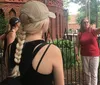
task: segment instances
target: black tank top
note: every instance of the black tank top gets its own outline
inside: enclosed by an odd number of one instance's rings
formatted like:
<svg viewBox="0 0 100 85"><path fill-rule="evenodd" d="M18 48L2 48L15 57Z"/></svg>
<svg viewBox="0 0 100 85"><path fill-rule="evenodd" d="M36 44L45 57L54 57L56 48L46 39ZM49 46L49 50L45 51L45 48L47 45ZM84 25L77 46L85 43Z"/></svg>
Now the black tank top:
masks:
<svg viewBox="0 0 100 85"><path fill-rule="evenodd" d="M8 52L7 45L7 40L8 42L7 36L10 32L14 32L11 30L5 33L4 45L3 54L3 58L5 62L5 56L6 58L5 54L6 56L6 49ZM17 43L17 38L15 38L15 39L11 44L10 42L9 47L12 43L15 44ZM8 62L9 62L9 61L8 60Z"/></svg>
<svg viewBox="0 0 100 85"><path fill-rule="evenodd" d="M5 57L5 53L7 49L7 36L9 32L11 32L13 31L9 31L5 33L4 45L3 56L4 59Z"/></svg>
<svg viewBox="0 0 100 85"><path fill-rule="evenodd" d="M42 74L37 72L38 68L37 69L36 71L32 66L32 61L34 58L36 54L39 50L39 49L43 47L41 46L46 44L46 42L42 40L34 40L36 41L32 41L24 44L22 55L21 62L19 66L20 71L21 75L21 79L20 80L22 84L23 85L53 85L53 79L54 81L53 72L47 75L46 74ZM43 43L39 48L38 46L38 50L37 48L33 54L34 47L35 48L38 44L42 43ZM12 59L11 57L10 59L13 63L11 64L14 64L10 66L13 67L15 65L13 59L14 61L14 55Z"/></svg>

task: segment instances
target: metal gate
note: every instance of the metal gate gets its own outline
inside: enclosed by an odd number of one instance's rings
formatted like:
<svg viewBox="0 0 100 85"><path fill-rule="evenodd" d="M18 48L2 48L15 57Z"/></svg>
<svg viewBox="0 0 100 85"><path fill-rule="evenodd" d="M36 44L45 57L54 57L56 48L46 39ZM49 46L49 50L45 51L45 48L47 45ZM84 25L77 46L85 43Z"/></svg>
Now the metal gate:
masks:
<svg viewBox="0 0 100 85"><path fill-rule="evenodd" d="M85 81L84 74L82 69L82 65L81 58L80 56L80 61L78 62L76 61L75 54L74 46L74 42L71 38L67 39L63 38L65 39L58 39L58 38L54 40L52 39L48 41L46 38L47 42L52 43L58 46L61 50L63 58L64 71L65 79L65 84L68 85L85 85ZM3 52L1 48L0 51L0 81L2 81L5 77L6 79L6 70L4 65L2 61L3 61L2 58L2 52ZM100 68L99 66L98 73L98 81L99 79L98 83L100 84Z"/></svg>

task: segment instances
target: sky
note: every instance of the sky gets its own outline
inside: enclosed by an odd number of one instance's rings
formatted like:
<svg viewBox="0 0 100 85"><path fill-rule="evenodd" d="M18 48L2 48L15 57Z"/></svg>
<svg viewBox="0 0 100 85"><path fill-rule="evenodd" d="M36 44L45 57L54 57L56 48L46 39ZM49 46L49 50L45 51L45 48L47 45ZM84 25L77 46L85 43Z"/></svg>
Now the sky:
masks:
<svg viewBox="0 0 100 85"><path fill-rule="evenodd" d="M77 14L78 13L78 9L81 7L79 5L74 3L70 3L68 7L68 10L70 15Z"/></svg>

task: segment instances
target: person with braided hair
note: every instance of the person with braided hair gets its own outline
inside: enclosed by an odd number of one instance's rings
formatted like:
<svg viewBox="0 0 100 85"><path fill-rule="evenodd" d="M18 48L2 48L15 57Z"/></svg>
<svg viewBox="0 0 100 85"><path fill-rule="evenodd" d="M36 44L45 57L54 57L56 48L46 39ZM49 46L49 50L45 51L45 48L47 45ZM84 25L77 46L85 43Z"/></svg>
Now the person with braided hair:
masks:
<svg viewBox="0 0 100 85"><path fill-rule="evenodd" d="M11 73L9 76L10 78L14 78L15 80L17 77L20 82L20 84L15 83L11 84L11 81L9 85L64 85L64 77L63 64L62 57L60 49L56 46L52 44L48 44L43 38L43 34L48 31L49 23L50 22L49 18L56 18L55 14L54 13L49 11L49 10L45 4L39 1L35 1L31 0L27 2L22 6L22 7L20 11L20 18L22 27L19 29L18 36L18 42L16 45L15 52L12 52L12 49L10 51L10 56L9 54L10 59ZM14 48L12 45L11 44L11 48ZM9 80L6 80L7 84Z"/></svg>

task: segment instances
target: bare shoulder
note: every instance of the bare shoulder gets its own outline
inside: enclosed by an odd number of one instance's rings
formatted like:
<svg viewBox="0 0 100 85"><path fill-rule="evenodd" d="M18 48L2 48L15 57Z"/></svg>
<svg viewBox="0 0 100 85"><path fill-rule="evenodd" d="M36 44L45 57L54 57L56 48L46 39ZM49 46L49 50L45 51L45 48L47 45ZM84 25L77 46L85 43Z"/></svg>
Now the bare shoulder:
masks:
<svg viewBox="0 0 100 85"><path fill-rule="evenodd" d="M56 45L52 44L50 44L50 46L47 51L46 54L49 58L49 59L54 60L62 57L61 52L61 51ZM44 46L41 50L42 53L45 51L48 45L48 44Z"/></svg>
<svg viewBox="0 0 100 85"><path fill-rule="evenodd" d="M56 45L52 44L51 43L50 49L52 53L56 53L60 54L61 52L60 47L59 49Z"/></svg>
<svg viewBox="0 0 100 85"><path fill-rule="evenodd" d="M12 31L8 33L7 37L13 37L17 34L16 33Z"/></svg>
<svg viewBox="0 0 100 85"><path fill-rule="evenodd" d="M60 51L59 47L53 44L51 44L51 48L53 48Z"/></svg>
<svg viewBox="0 0 100 85"><path fill-rule="evenodd" d="M55 63L56 59L57 61L62 60L62 56L61 51L56 45L51 44L50 49L49 47L48 53L53 62Z"/></svg>
<svg viewBox="0 0 100 85"><path fill-rule="evenodd" d="M13 42L15 40L16 34L15 32L9 32L9 34L7 36L7 43L9 44Z"/></svg>
<svg viewBox="0 0 100 85"><path fill-rule="evenodd" d="M51 50L50 49L51 53L52 56L50 56L52 59L52 63L54 75L55 85L64 85L64 75L63 71L64 73L63 68L63 62L62 58L61 51L58 47L52 44L50 48Z"/></svg>

